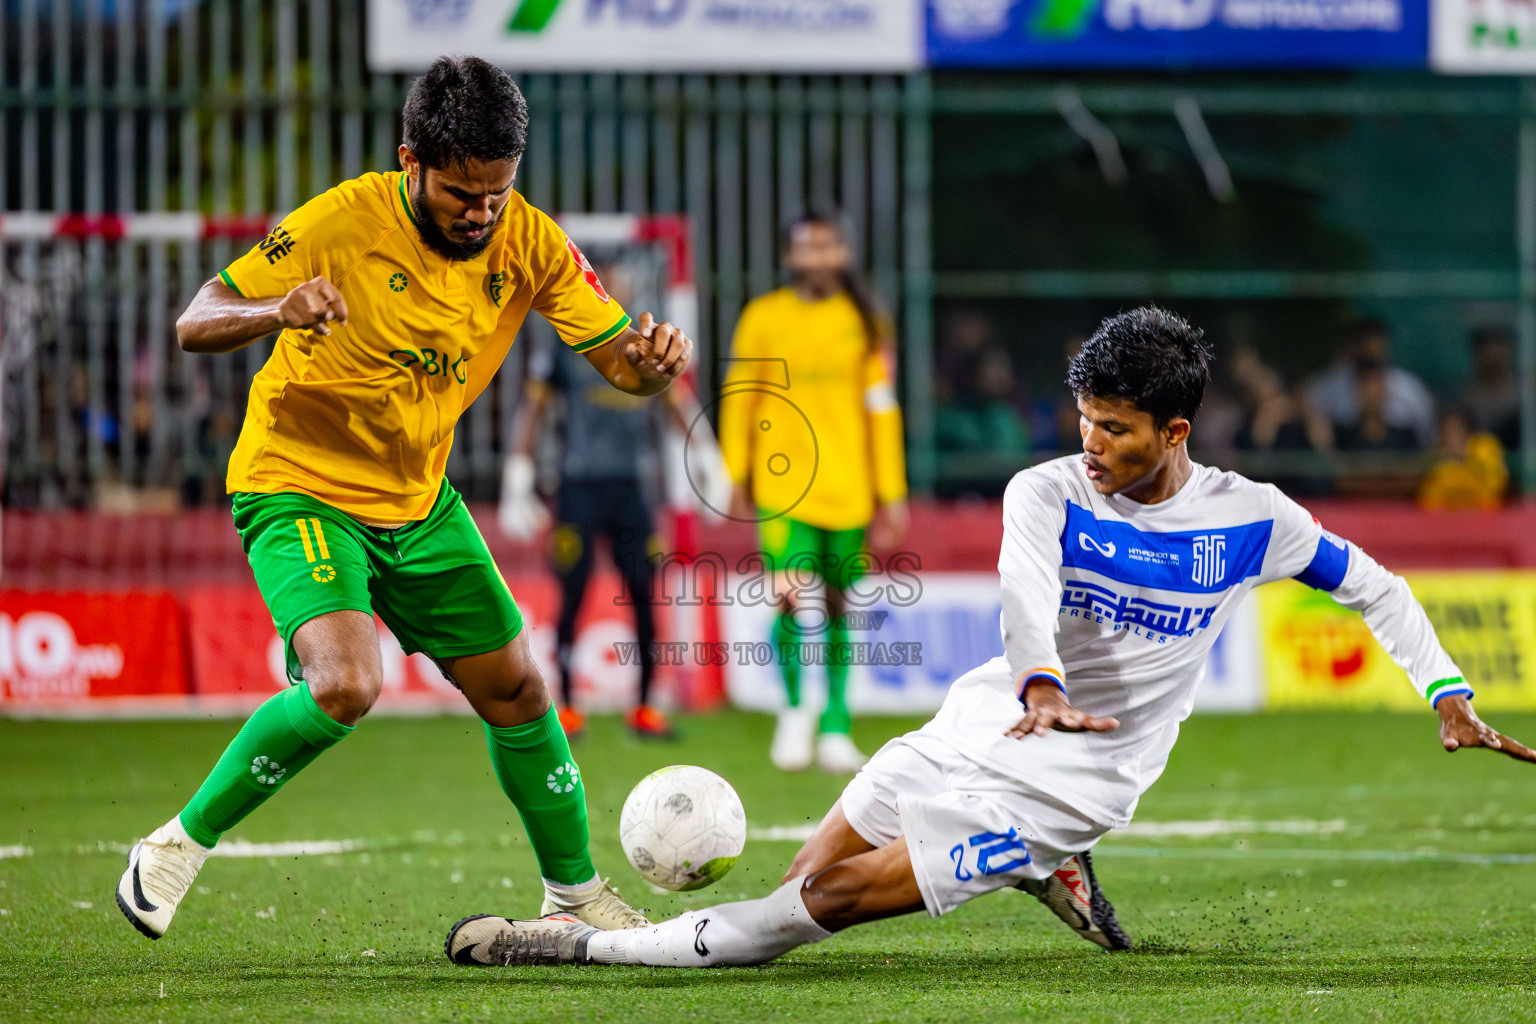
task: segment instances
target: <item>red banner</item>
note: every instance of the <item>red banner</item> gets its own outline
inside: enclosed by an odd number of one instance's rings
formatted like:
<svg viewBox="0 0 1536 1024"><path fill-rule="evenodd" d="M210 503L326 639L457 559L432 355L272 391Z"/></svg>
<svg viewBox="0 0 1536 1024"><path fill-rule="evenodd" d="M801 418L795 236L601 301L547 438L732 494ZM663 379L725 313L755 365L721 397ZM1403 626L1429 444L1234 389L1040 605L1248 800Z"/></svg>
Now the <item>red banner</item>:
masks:
<svg viewBox="0 0 1536 1024"><path fill-rule="evenodd" d="M197 694L213 696L268 695L286 684L284 648L255 585L233 586L194 587L186 592L191 642L192 674ZM630 648L635 640L632 609L618 602L620 583L615 574L600 571L591 577L577 631L572 660L578 701L586 710L613 710L633 704L638 667ZM426 654L406 655L387 627L376 620L380 641L384 684L379 706L384 709L469 710L461 695ZM520 574L507 579L525 619L530 650L558 700L559 677L555 661L555 630L560 595L554 578L543 574ZM658 681L667 680L671 673L665 668L658 668ZM667 624L666 609L658 609L661 629Z"/></svg>
<svg viewBox="0 0 1536 1024"><path fill-rule="evenodd" d="M0 700L18 703L76 701L105 697L176 695L189 692L185 633L174 595L166 592L89 593L0 590Z"/></svg>
<svg viewBox="0 0 1536 1024"><path fill-rule="evenodd" d="M0 590L0 713L91 715L96 698L152 698L100 705L104 714L172 714L198 707L231 710L257 703L286 684L284 648L258 590L250 583L193 586L181 591L80 592ZM634 705L639 668L632 607L621 596L620 580L612 571L593 573L578 624L572 659L577 702L586 711L613 711ZM380 709L408 712L469 711L463 697L426 654L407 655L382 621L377 623L384 681ZM525 619L531 653L558 700L560 683L555 656L559 588L551 575L527 572L508 579ZM657 667L657 695L691 707L708 697L693 659L663 657ZM700 608L662 605L656 608L658 629L668 648L718 635L711 616L700 620ZM207 699L197 704L178 699L188 694Z"/></svg>

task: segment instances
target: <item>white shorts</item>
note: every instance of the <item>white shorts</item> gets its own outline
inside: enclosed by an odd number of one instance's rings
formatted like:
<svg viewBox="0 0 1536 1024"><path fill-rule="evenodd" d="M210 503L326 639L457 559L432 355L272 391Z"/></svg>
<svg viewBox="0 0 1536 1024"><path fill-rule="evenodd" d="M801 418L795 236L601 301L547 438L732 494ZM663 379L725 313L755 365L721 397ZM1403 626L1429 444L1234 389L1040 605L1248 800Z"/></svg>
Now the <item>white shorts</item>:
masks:
<svg viewBox="0 0 1536 1024"><path fill-rule="evenodd" d="M896 738L883 746L846 787L839 802L850 825L866 841L879 848L905 835L915 875L929 915L936 917L977 896L1029 879L1045 879L1073 855L1093 846L1108 828L1049 798L968 759L946 741L921 730Z"/></svg>

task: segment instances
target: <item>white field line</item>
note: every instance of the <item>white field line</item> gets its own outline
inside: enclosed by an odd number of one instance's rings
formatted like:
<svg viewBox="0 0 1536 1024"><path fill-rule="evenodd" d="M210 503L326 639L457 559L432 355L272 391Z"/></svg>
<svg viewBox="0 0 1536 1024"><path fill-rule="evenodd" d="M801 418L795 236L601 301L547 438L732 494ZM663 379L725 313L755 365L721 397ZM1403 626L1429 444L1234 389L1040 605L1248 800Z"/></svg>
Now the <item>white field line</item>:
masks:
<svg viewBox="0 0 1536 1024"><path fill-rule="evenodd" d="M1324 821L1302 820L1280 820L1266 821L1209 819L1171 822L1138 821L1114 834L1153 838L1170 837L1204 837L1234 834L1326 835L1346 832L1348 823L1340 818ZM758 841L804 842L809 839L817 825L808 823L797 825L782 825L749 829L747 838Z"/></svg>
<svg viewBox="0 0 1536 1024"><path fill-rule="evenodd" d="M1190 847L1131 846L1113 840L1102 847L1102 856L1115 857L1194 859L1277 859L1398 863L1448 863L1487 866L1536 864L1536 853L1464 853L1429 850L1367 850L1303 848L1249 849ZM1203 837L1238 834L1300 835L1333 835L1347 831L1347 823L1339 819L1324 821L1291 820L1271 821L1231 821L1217 819L1201 821L1135 823L1112 835L1157 838L1173 836ZM749 828L748 840L774 842L802 842L809 838L816 826L807 824Z"/></svg>
<svg viewBox="0 0 1536 1024"><path fill-rule="evenodd" d="M1301 860L1401 863L1451 863L1483 866L1506 865L1536 865L1536 853L1516 853L1486 854L1431 851L1357 850L1342 849L1330 850L1305 848L1247 849L1188 847L1179 848L1126 846L1111 844L1103 848L1101 858L1120 857L1191 859L1231 859L1238 860L1255 858Z"/></svg>
<svg viewBox="0 0 1536 1024"><path fill-rule="evenodd" d="M0 859L18 858L31 856L33 852L31 848L19 845L13 845L9 846L0 846Z"/></svg>
<svg viewBox="0 0 1536 1024"><path fill-rule="evenodd" d="M284 857L340 854L363 851L373 845L365 840L310 840L258 843L240 839L222 841L213 849L211 856L239 858Z"/></svg>
<svg viewBox="0 0 1536 1024"><path fill-rule="evenodd" d="M1323 821L1309 820L1278 820L1266 821L1209 819L1198 820L1158 822L1154 821L1134 821L1124 829L1118 830L1113 834L1154 838L1171 837L1204 837L1233 834L1330 835L1347 831L1349 825L1342 818Z"/></svg>
<svg viewBox="0 0 1536 1024"><path fill-rule="evenodd" d="M803 842L809 839L817 826L813 824L748 828L748 839L754 841L781 842Z"/></svg>

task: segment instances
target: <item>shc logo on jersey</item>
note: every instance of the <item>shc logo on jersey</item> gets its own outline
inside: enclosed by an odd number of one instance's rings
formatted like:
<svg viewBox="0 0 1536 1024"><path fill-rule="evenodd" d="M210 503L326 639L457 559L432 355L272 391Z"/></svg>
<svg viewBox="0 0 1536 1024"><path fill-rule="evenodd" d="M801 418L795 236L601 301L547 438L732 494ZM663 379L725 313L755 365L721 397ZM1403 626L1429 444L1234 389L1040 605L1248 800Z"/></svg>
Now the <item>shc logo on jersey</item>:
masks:
<svg viewBox="0 0 1536 1024"><path fill-rule="evenodd" d="M1221 583L1226 573L1226 538L1224 534L1196 536L1193 541L1193 566L1192 581L1201 587L1215 587Z"/></svg>
<svg viewBox="0 0 1536 1024"><path fill-rule="evenodd" d="M1083 550L1091 550L1096 551L1105 558L1113 558L1116 552L1116 545L1112 542L1102 543L1084 532L1079 532L1079 542Z"/></svg>
<svg viewBox="0 0 1536 1024"><path fill-rule="evenodd" d="M576 244L567 237L566 242L566 247L583 272L584 279L598 297L606 304L611 301L591 264Z"/></svg>

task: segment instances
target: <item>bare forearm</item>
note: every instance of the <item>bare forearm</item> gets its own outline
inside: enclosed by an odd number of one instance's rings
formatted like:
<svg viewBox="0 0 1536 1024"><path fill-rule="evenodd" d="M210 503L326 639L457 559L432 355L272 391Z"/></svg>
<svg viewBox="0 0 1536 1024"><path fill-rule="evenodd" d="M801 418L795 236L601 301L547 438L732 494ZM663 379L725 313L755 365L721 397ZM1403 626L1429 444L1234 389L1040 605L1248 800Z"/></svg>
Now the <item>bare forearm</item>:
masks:
<svg viewBox="0 0 1536 1024"><path fill-rule="evenodd" d="M284 296L250 299L243 297L217 279L212 279L202 287L178 320L176 326L179 346L185 351L197 353L220 353L234 351L285 326L280 310Z"/></svg>
<svg viewBox="0 0 1536 1024"><path fill-rule="evenodd" d="M630 330L588 357L589 361L613 387L629 394L646 397L660 393L670 385L670 378L645 377L625 356L625 344L634 333Z"/></svg>

